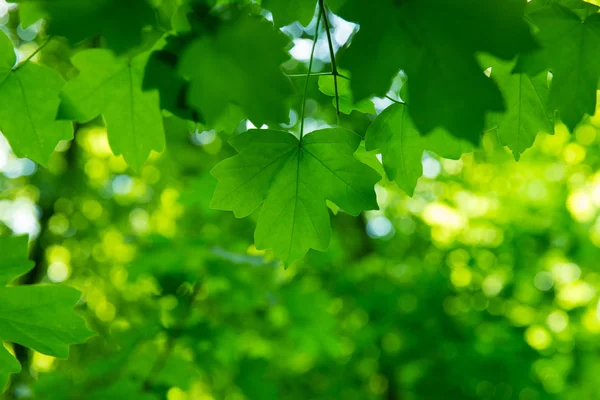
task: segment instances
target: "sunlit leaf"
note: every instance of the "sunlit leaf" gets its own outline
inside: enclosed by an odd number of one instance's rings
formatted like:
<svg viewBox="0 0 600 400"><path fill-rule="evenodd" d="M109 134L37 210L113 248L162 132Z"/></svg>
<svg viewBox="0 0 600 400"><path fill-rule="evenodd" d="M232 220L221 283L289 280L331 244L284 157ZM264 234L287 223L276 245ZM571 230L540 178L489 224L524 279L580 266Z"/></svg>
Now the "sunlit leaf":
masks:
<svg viewBox="0 0 600 400"><path fill-rule="evenodd" d="M408 195L412 196L418 180L423 172L421 159L424 150L421 137L411 121L407 108L404 104L395 103L382 112L368 129L366 137L366 150L381 150L384 168L389 179L395 181L401 189L405 191Z"/></svg>
<svg viewBox="0 0 600 400"><path fill-rule="evenodd" d="M3 286L17 277L32 268L33 264L27 260L28 245L27 236L9 238L0 237L0 249L11 248L12 255L3 255L0 260L0 387L4 387L8 379L9 373L19 372L18 363L1 345L2 341L17 343L48 355L63 358L68 356L69 345L83 342L92 335L83 321L72 309L81 296L80 292L68 287L39 285L27 286Z"/></svg>
<svg viewBox="0 0 600 400"><path fill-rule="evenodd" d="M377 208L373 186L380 178L376 172L352 157L360 142L360 137L347 130L336 128L316 131L307 135L301 143L292 135L286 132L270 130L252 130L231 139L232 145L240 154L218 164L211 173L220 180L211 204L213 208L233 211L237 217L247 216L265 201L258 220L255 236L257 248L273 248L276 255L287 263L300 259L311 248L323 251L328 247L331 233L325 200L330 200L350 214L357 215L363 210Z"/></svg>
<svg viewBox="0 0 600 400"><path fill-rule="evenodd" d="M349 114L355 110L363 113L376 114L376 110L372 101L368 99L363 99L356 103L354 101L350 87L350 83L349 79L342 77L337 77L337 93L339 100L340 113ZM319 77L318 83L320 91L326 95L334 97L332 101L334 106L337 106L337 102L335 98L336 94L335 84L333 76L324 75Z"/></svg>
<svg viewBox="0 0 600 400"><path fill-rule="evenodd" d="M159 102L159 94L155 91L142 91L142 84L148 52L131 59L118 59L111 52L101 49L92 49L77 53L72 59L73 64L79 69L79 75L66 84L61 94L62 100L59 117L65 119L71 119L84 123L102 114L105 121L111 148L116 155L122 155L129 165L136 170L140 169L152 150L159 152L163 150L165 142L163 125Z"/></svg>
<svg viewBox="0 0 600 400"><path fill-rule="evenodd" d="M0 33L0 58L3 62L0 67L0 129L9 141L14 152L20 157L27 157L43 165L47 164L51 155L59 141L72 139L73 135L73 128L71 122L54 120L60 103L59 94L64 82L57 72L47 67L28 62L15 69L16 57L11 41L4 33Z"/></svg>

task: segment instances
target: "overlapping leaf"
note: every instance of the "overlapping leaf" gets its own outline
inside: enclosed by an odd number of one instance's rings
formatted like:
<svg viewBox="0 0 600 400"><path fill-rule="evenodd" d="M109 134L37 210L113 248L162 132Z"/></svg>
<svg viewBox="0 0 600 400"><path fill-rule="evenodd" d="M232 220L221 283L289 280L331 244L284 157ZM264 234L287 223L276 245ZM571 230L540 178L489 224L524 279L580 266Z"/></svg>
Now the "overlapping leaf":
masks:
<svg viewBox="0 0 600 400"><path fill-rule="evenodd" d="M395 181L402 190L410 196L413 195L418 179L423 175L422 158L424 150L429 150L445 158L458 159L464 153L472 151L472 146L467 142L457 139L441 129L437 129L429 135L421 136L412 121L406 104L394 103L381 112L368 129L366 135L366 149L370 151L378 150L381 152L384 169L388 178Z"/></svg>
<svg viewBox="0 0 600 400"><path fill-rule="evenodd" d="M198 113L190 109L186 104L186 91L189 83L177 71L178 55L181 51L188 43L188 38L174 36L170 36L164 39L164 43L161 49L151 53L145 71L143 85L143 90L158 90L160 97L160 104L161 108L168 111L181 118L196 121L200 120Z"/></svg>
<svg viewBox="0 0 600 400"><path fill-rule="evenodd" d="M552 83L548 99L548 107L550 111L557 110L561 121L572 130L586 114L594 115L596 106L596 94L600 71L600 14L594 13L582 20L580 15L561 5L554 3L540 7L533 3L534 9L528 16L538 29L537 36L543 48L520 57L515 68L516 72L524 72L533 76L549 69L553 75Z"/></svg>
<svg viewBox="0 0 600 400"><path fill-rule="evenodd" d="M376 114L376 110L373 102L369 99L363 99L357 102L354 101L354 97L350 88L350 80L342 77L337 77L337 95L339 99L339 108L341 113L348 114L355 110L363 113ZM320 91L326 95L335 97L336 93L335 84L333 75L330 76L324 75L319 77L318 84ZM337 106L337 102L334 97L333 102L334 106Z"/></svg>
<svg viewBox="0 0 600 400"><path fill-rule="evenodd" d="M421 158L424 151L420 134L413 125L405 105L396 103L385 109L367 130L366 145L367 150L381 150L384 168L389 179L394 180L403 191L412 196L418 180L423 172Z"/></svg>
<svg viewBox="0 0 600 400"><path fill-rule="evenodd" d="M257 248L272 248L277 256L288 263L302 258L310 248L323 251L327 249L331 234L326 200L330 200L350 214L357 215L363 210L376 209L377 205L373 186L381 178L375 171L356 160L353 156L362 139L357 135L340 127L315 131L306 136L302 142L287 132L271 130L252 130L232 138L231 143L239 154L220 163L211 172L219 181L211 204L212 208L233 211L237 218L249 215L264 201L263 207L259 215L255 236Z"/></svg>
<svg viewBox="0 0 600 400"><path fill-rule="evenodd" d="M161 107L166 110L181 118L200 122L202 118L197 111L191 109L186 102L189 81L178 71L178 66L182 52L190 43L201 36L214 33L220 23L219 18L211 13L209 7L201 1L182 7L181 14L185 9L185 28L181 28L186 32L175 35L168 35L157 43L147 62L143 85L143 90L150 90L155 89L159 91Z"/></svg>
<svg viewBox="0 0 600 400"><path fill-rule="evenodd" d="M73 64L79 69L79 75L66 84L61 94L62 100L59 117L85 123L102 114L105 121L111 148L116 155L122 154L127 163L137 171L146 160L152 150L163 151L165 140L158 91L142 91L142 84L148 53L144 53L132 59L118 59L110 51L101 49L90 49L76 54L72 59Z"/></svg>
<svg viewBox="0 0 600 400"><path fill-rule="evenodd" d="M476 52L486 52L504 59L509 59L522 52L535 48L536 44L523 17L526 2L521 0L496 0L483 2L475 0L440 2L436 0L419 0L368 2L350 0L341 8L340 15L360 24L360 29L342 60L343 66L349 69L353 77L352 89L358 99L371 95L383 95L388 89L393 78L400 69L404 70L411 81L409 89L411 100L410 114L420 132L427 133L438 127L443 127L456 136L477 142L484 127L484 115L490 111L503 111L504 104L500 93L494 83L484 75L475 58Z"/></svg>
<svg viewBox="0 0 600 400"><path fill-rule="evenodd" d="M92 335L83 320L72 311L80 296L79 292L69 287L36 285L32 286L7 286L12 280L25 273L33 267L33 263L27 261L27 236L1 237L0 240L0 264L0 388L4 388L10 374L20 371L19 363L2 345L2 341L17 343L48 355L63 358L67 358L69 345L83 342Z"/></svg>
<svg viewBox="0 0 600 400"><path fill-rule="evenodd" d="M16 57L11 40L4 33L0 33L0 129L6 137L16 155L20 157L27 157L45 166L59 141L72 139L73 135L73 128L71 123L67 121L55 121L56 113L60 102L59 93L64 84L63 79L52 69L30 62L25 63L18 68L13 68L16 62Z"/></svg>
<svg viewBox="0 0 600 400"><path fill-rule="evenodd" d="M305 26L309 24L315 12L316 5L316 1L312 0L264 0L261 5L272 12L274 21L277 26L284 26L296 21Z"/></svg>
<svg viewBox="0 0 600 400"><path fill-rule="evenodd" d="M507 106L506 113L490 116L490 125L496 128L498 137L501 143L511 149L516 160L520 159L520 154L532 146L538 133L543 131L553 133L553 118L546 108L549 88L547 72L545 71L533 77L523 74L511 74L512 63L495 60L488 57L486 66L491 66L491 75L498 84L506 98Z"/></svg>
<svg viewBox="0 0 600 400"><path fill-rule="evenodd" d="M57 36L64 36L74 43L99 35L103 36L108 47L118 52L123 52L141 43L143 27L154 24L154 10L146 0L8 0L19 5L21 21L23 25L27 26L42 18L48 19L48 33Z"/></svg>
<svg viewBox="0 0 600 400"><path fill-rule="evenodd" d="M317 4L317 0L262 0L262 6L270 11L273 15L273 20L276 26L284 26L296 21L305 26L309 24L314 15ZM331 0L326 3L329 9L335 12L344 1L345 0Z"/></svg>
<svg viewBox="0 0 600 400"><path fill-rule="evenodd" d="M286 98L291 94L291 84L279 68L289 57L285 49L289 41L282 33L275 30L272 24L258 16L242 15L222 24L213 35L199 37L183 52L180 69L183 75L189 78L188 103L202 115L210 126L214 124L227 110L230 103L239 106L257 127L263 124L287 122L290 116Z"/></svg>

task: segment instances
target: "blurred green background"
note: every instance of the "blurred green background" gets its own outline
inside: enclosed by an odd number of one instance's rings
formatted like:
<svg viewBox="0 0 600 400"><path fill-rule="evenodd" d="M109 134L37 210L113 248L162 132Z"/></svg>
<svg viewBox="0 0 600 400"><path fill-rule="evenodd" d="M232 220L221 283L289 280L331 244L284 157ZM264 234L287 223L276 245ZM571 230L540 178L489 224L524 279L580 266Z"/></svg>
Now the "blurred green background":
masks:
<svg viewBox="0 0 600 400"><path fill-rule="evenodd" d="M355 218L340 212L332 219L334 236L328 253L310 252L306 260L285 268L269 254L253 248L255 216L239 221L230 213L211 210L208 205L216 182L208 172L218 161L235 153L226 142L231 135L245 130L249 123L208 131L173 117L165 118L168 151L153 156L137 175L132 173L122 159L112 156L101 120L78 128L73 142L61 144L46 170L31 161L14 157L6 141L0 137L0 233L31 235L31 257L38 265L22 282L64 283L84 292L78 311L98 334L83 345L73 346L68 361L14 348L25 369L14 378L3 398L70 399L268 400L277 399L411 400L416 399L600 399L600 277L598 265L600 257L600 115L582 124L572 135L560 124L553 135L541 134L517 164L491 133L487 133L482 148L457 160L445 160L431 153L423 157L424 174L412 199L385 180L376 187L380 209ZM338 123L331 98L318 91L315 78L307 111L307 130ZM353 110L349 99L349 108L338 122L362 135L374 117L368 113L383 108L386 99L376 99ZM31 53L35 48L36 26L23 31L6 4L0 1L1 28L21 38L20 52ZM296 39L287 73L303 73L306 68L306 31L288 29ZM66 44L53 40L41 60L68 75L72 67L59 65ZM317 47L317 58L327 59L326 43ZM291 130L296 126L300 97L292 112ZM376 157L361 150L359 156L373 161ZM316 60L315 69L323 68L324 61Z"/></svg>

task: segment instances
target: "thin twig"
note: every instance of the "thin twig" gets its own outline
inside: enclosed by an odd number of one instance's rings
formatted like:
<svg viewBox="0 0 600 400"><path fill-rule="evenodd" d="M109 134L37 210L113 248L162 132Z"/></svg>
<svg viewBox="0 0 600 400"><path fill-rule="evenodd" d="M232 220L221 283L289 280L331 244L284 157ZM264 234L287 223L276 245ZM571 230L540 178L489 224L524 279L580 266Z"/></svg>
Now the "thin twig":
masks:
<svg viewBox="0 0 600 400"><path fill-rule="evenodd" d="M302 102L301 113L300 117L301 121L300 132L299 145L301 145L303 140L304 132L304 119L305 113L306 101L311 73L313 63L314 55L315 48L318 40L319 29L322 12L322 8L319 7L317 19L315 28L315 32L313 45L311 51L310 58L304 91Z"/></svg>
<svg viewBox="0 0 600 400"><path fill-rule="evenodd" d="M13 67L13 71L16 71L28 62L44 48L45 48L48 43L50 42L53 37L54 36L49 36L44 43L43 43L30 55L24 60L15 66Z"/></svg>
<svg viewBox="0 0 600 400"><path fill-rule="evenodd" d="M336 109L338 118L340 114L340 110L339 95L337 78L339 75L337 68L333 43L331 35L327 9L325 7L324 0L319 0L319 8L322 12L324 21L325 29L327 37L330 56L330 60L332 67L332 73L334 80L334 86L336 102Z"/></svg>

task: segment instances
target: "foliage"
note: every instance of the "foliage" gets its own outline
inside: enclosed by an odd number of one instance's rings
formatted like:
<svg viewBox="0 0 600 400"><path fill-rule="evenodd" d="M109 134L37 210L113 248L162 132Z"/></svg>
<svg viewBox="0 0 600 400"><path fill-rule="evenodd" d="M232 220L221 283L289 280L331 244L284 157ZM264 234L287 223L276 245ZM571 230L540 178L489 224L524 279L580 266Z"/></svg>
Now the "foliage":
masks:
<svg viewBox="0 0 600 400"><path fill-rule="evenodd" d="M32 268L33 264L27 261L27 237L23 236L2 238L0 242L2 271L0 275L0 282L3 286L0 290L0 339L23 345L45 354L56 357L67 358L69 345L84 342L90 335L82 320L74 315L71 310L80 297L80 293L69 287L36 285L30 286L5 286L12 281ZM2 346L0 350L3 364L0 370L0 384L3 388L8 380L8 374L21 371L19 363Z"/></svg>
<svg viewBox="0 0 600 400"><path fill-rule="evenodd" d="M600 235L596 217L598 205L597 92L600 75L599 6L581 0L384 0L367 2L356 0L147 0L54 1L0 0L0 127L6 142L0 141L0 220L0 355L0 386L7 384L6 398L324 399L476 398L493 399L577 399L597 397L598 279L594 266Z"/></svg>

